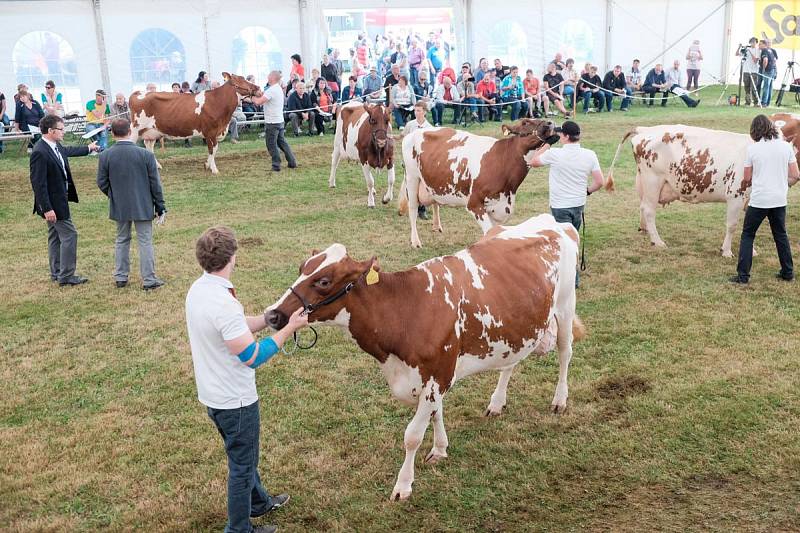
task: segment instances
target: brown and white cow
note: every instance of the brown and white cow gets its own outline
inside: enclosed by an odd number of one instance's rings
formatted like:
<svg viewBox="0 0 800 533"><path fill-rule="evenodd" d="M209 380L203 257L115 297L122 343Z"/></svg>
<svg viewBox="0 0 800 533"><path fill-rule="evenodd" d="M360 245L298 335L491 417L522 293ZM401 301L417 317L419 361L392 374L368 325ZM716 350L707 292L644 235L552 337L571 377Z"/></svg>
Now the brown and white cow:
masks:
<svg viewBox="0 0 800 533"><path fill-rule="evenodd" d="M402 144L405 178L400 192L401 212L407 207L411 226L411 247L421 247L417 229L417 208L420 203L433 206L433 226L435 231L442 231L438 206L464 206L474 216L485 235L493 226L506 222L513 212L516 193L529 171L529 159L532 151L539 147L555 133L553 121L524 119L510 127L503 124L503 131L507 136L501 139L473 134L449 128L435 128L418 130L405 137Z"/></svg>
<svg viewBox="0 0 800 533"><path fill-rule="evenodd" d="M667 246L657 232L655 221L656 208L660 204L664 206L676 200L692 203L713 202L727 202L726 233L721 248L723 257L732 257L731 242L741 213L748 203L750 190L749 183L743 183L743 169L747 146L753 142L749 135L682 125L661 125L650 127L637 127L627 133L618 147L612 163L606 187L613 187L613 168L623 144L630 138L637 169L636 178L636 188L640 198L640 231L646 231L655 246L663 247Z"/></svg>
<svg viewBox="0 0 800 533"><path fill-rule="evenodd" d="M575 277L579 235L571 225L558 223L547 213L512 227L497 226L473 245L452 255L434 258L403 272L379 272L376 258L360 262L349 257L344 246L336 243L320 253L316 252L300 266L300 275L288 291L266 311L267 324L276 330L284 326L292 312L301 305L310 311L309 322L337 325L347 330L359 347L377 359L395 398L417 409L404 435L405 458L390 498L405 499L411 494L414 477L414 459L428 425L433 420L434 444L425 461L432 464L447 456L448 441L443 420L443 396L458 380L480 371L499 370L500 377L485 414L500 415L506 403L507 386L515 366L531 353L544 354L559 348L559 376L551 406L554 413L565 410L568 395L567 376L573 341L584 337L585 331L575 312Z"/></svg>
<svg viewBox="0 0 800 533"><path fill-rule="evenodd" d="M387 168L388 189L382 200L385 205L392 200L395 171L393 160L394 141L391 134L390 113L389 109L381 104L375 105L353 101L342 107L337 117L337 127L334 140L329 187L336 188L336 171L340 160L357 160L361 165L368 189L368 207L375 207L375 190L372 170Z"/></svg>
<svg viewBox="0 0 800 533"><path fill-rule="evenodd" d="M168 92L141 93L137 91L130 95L129 104L132 121L133 139L142 138L146 148L152 152L156 141L162 138L178 139L201 136L205 139L208 149L208 157L205 167L214 174L218 174L215 158L219 142L225 135L232 116L242 98L250 96L259 96L262 92L258 86L249 82L245 78L224 72L223 77L225 81L220 87L195 94L187 94Z"/></svg>
<svg viewBox="0 0 800 533"><path fill-rule="evenodd" d="M770 116L770 120L778 127L784 139L794 146L798 163L800 166L800 134L800 115L796 114L782 113L778 113Z"/></svg>

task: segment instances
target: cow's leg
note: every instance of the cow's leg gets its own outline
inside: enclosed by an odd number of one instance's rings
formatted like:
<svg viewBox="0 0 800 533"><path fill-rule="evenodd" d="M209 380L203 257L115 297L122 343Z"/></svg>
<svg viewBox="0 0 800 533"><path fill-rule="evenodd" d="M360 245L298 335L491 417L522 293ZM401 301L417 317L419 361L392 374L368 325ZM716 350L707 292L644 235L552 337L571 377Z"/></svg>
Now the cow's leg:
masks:
<svg viewBox="0 0 800 533"><path fill-rule="evenodd" d="M209 156L206 164L206 168L210 169L211 173L215 175L219 173L217 167L215 163L215 156L219 146L216 139L208 139L207 141Z"/></svg>
<svg viewBox="0 0 800 533"><path fill-rule="evenodd" d="M443 229L440 218L440 208L439 204L434 202L432 205L433 217L432 216L433 224L433 231L437 231L441 233L443 232Z"/></svg>
<svg viewBox="0 0 800 533"><path fill-rule="evenodd" d="M372 175L370 167L365 163L362 168L367 186L368 190L368 207L373 208L375 207L375 197L374 178Z"/></svg>
<svg viewBox="0 0 800 533"><path fill-rule="evenodd" d="M484 199L471 194L467 204L467 210L473 215L480 226L485 235L495 224L486 210Z"/></svg>
<svg viewBox="0 0 800 533"><path fill-rule="evenodd" d="M655 221L655 215L657 203L657 198L644 197L641 202L640 206L641 216L644 220L646 230L650 238L652 244L658 247L666 247L666 245L657 232Z"/></svg>
<svg viewBox="0 0 800 533"><path fill-rule="evenodd" d="M563 413L566 409L568 393L567 377L568 373L568 369L572 355L574 308L574 287L573 290L571 311L567 317L563 316L558 319L557 346L559 354L559 373L558 382L551 406L552 413ZM569 278L571 284L574 276Z"/></svg>
<svg viewBox="0 0 800 533"><path fill-rule="evenodd" d="M732 238L738 226L740 216L743 206L743 202L736 200L729 200L727 204L726 215L726 234L721 249L722 256L728 258L733 257L732 248Z"/></svg>
<svg viewBox="0 0 800 533"><path fill-rule="evenodd" d="M444 424L443 417L443 402L439 401L439 407L433 412L433 447L426 457L425 462L429 464L434 464L447 457L447 448L449 443Z"/></svg>
<svg viewBox="0 0 800 533"><path fill-rule="evenodd" d="M329 188L336 188L336 172L341 156L339 148L337 143L335 141L332 156L331 169L329 179Z"/></svg>
<svg viewBox="0 0 800 533"><path fill-rule="evenodd" d="M388 189L382 200L382 204L387 204L393 200L393 187L395 180L395 169L393 165L392 167L388 169L387 174L388 185Z"/></svg>
<svg viewBox="0 0 800 533"><path fill-rule="evenodd" d="M156 141L157 140L153 140L145 139L143 143L146 149L155 155L154 149ZM157 167L159 170L163 168L156 158Z"/></svg>
<svg viewBox="0 0 800 533"><path fill-rule="evenodd" d="M414 479L414 462L417 451L421 444L429 422L435 411L440 411L442 400L434 381L430 379L419 399L417 410L412 420L407 426L404 436L405 459L401 468L391 496L391 501L404 500L410 496Z"/></svg>
<svg viewBox="0 0 800 533"><path fill-rule="evenodd" d="M487 416L499 416L506 404L507 392L507 388L515 365L502 369L497 386L491 397L490 402L484 415Z"/></svg>
<svg viewBox="0 0 800 533"><path fill-rule="evenodd" d="M417 223L419 200L419 191L421 183L421 178L419 174L416 165L411 165L406 167L405 182L405 189L407 194L408 206L407 204L408 213L411 229L411 244L412 248L421 248L422 244L419 238L417 227Z"/></svg>

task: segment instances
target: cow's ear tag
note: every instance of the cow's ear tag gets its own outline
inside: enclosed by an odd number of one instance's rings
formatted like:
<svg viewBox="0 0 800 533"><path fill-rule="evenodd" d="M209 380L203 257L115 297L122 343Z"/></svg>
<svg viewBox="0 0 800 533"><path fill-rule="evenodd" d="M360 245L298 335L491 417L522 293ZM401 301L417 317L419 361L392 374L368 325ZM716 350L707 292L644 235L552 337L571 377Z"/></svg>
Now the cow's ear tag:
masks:
<svg viewBox="0 0 800 533"><path fill-rule="evenodd" d="M373 285L378 283L379 281L379 276L378 272L372 266L366 276L366 284L369 285Z"/></svg>

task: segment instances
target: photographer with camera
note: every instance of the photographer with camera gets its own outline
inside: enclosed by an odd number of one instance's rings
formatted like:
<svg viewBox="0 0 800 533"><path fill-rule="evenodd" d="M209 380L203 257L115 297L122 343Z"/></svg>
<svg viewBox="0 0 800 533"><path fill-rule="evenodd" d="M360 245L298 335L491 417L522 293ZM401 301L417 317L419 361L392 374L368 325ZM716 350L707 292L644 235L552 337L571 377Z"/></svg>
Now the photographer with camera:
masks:
<svg viewBox="0 0 800 533"><path fill-rule="evenodd" d="M739 44L736 55L741 57L742 80L745 93L745 102L747 106L759 104L759 88L760 86L758 77L760 53L757 46L758 41L755 37L751 37L748 45Z"/></svg>

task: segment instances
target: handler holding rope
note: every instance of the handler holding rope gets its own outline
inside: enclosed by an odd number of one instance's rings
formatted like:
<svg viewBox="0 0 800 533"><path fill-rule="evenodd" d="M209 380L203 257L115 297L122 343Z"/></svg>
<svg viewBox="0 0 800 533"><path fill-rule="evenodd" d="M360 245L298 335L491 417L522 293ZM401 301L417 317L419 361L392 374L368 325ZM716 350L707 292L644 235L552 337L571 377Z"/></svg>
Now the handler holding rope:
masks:
<svg viewBox="0 0 800 533"><path fill-rule="evenodd" d="M262 516L285 505L289 499L288 493L271 497L262 485L258 472L260 420L254 369L266 362L278 352L282 344L299 329L308 325L308 319L301 308L293 313L286 326L271 337L256 342L252 334L267 327L264 315L246 316L230 280L236 261L237 242L232 229L214 226L203 233L196 243L196 257L205 274L194 282L187 295L185 311L199 401L207 407L207 412L223 439L228 461L228 476L227 493L228 520L225 533L275 533L277 526L253 527L249 519Z"/></svg>
<svg viewBox="0 0 800 533"><path fill-rule="evenodd" d="M550 166L549 175L549 201L552 214L556 221L570 223L579 231L583 221L585 204L587 196L603 187L604 178L595 152L581 147L579 143L581 130L575 121L566 121L554 130L559 136L564 148L551 148L547 142L535 152L530 164L534 167ZM579 268L576 272L575 287L579 286ZM586 180L590 174L593 178L592 184L587 187Z"/></svg>

